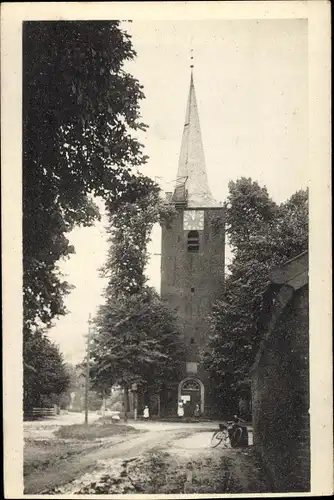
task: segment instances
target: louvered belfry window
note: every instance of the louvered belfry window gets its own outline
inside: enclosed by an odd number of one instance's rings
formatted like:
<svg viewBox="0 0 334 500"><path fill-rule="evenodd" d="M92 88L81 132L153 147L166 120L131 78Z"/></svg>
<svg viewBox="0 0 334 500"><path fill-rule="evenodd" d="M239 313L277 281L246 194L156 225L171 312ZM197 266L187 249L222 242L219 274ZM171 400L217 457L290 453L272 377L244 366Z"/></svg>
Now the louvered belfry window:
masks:
<svg viewBox="0 0 334 500"><path fill-rule="evenodd" d="M198 231L193 230L188 232L187 242L187 246L188 252L198 252L199 250L199 235Z"/></svg>

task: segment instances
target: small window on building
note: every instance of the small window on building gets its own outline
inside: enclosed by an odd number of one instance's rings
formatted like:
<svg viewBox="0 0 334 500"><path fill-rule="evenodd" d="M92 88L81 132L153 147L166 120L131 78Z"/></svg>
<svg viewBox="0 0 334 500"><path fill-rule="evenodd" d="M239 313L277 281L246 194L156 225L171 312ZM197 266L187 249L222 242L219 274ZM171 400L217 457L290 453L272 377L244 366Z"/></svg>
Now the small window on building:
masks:
<svg viewBox="0 0 334 500"><path fill-rule="evenodd" d="M192 337L190 340L190 344L194 344L195 343L195 339Z"/></svg>
<svg viewBox="0 0 334 500"><path fill-rule="evenodd" d="M195 288L193 286L191 289L191 293L194 293L195 292Z"/></svg>
<svg viewBox="0 0 334 500"><path fill-rule="evenodd" d="M188 232L187 242L187 246L188 252L198 252L199 250L199 235L198 231L195 231L193 230Z"/></svg>
<svg viewBox="0 0 334 500"><path fill-rule="evenodd" d="M188 381L183 384L183 389L193 391L200 390L200 387L197 381L193 380ZM197 374L197 371L198 367L196 362L187 362L186 365L186 370L187 374Z"/></svg>

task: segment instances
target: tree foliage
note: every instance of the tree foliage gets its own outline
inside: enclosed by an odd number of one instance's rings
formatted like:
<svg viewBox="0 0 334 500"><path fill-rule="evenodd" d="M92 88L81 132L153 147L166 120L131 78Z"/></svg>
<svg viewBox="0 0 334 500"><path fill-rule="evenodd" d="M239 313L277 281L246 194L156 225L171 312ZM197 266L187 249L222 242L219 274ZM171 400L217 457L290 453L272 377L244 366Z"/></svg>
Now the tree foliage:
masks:
<svg viewBox="0 0 334 500"><path fill-rule="evenodd" d="M175 215L175 209L161 200L159 187L154 183L146 179L141 192L137 192L137 199L122 203L115 212L109 206L108 215L109 219L107 228L109 247L107 260L101 271L103 276L109 280L105 295L108 300L137 293L142 289L147 280L145 269L149 259L148 246L154 224L163 220L167 223Z"/></svg>
<svg viewBox="0 0 334 500"><path fill-rule="evenodd" d="M205 364L219 387L223 390L228 386L235 390L247 377L260 341L259 334L265 306L264 301L264 293L268 285L269 273L276 266L306 250L308 246L308 191L298 191L287 201L279 205L270 198L266 188L261 187L250 179L242 178L229 184L229 194L226 206L227 233L232 250L233 257L226 280L224 296L214 304L213 310L210 318L212 335L210 340L211 352L205 359Z"/></svg>
<svg viewBox="0 0 334 500"><path fill-rule="evenodd" d="M123 203L115 212L109 211L109 251L106 263L102 270L102 275L108 278L108 284L105 291L105 304L100 307L96 321L97 329L93 344L93 360L92 373L96 385L103 389L113 384L119 384L124 387L136 382L146 389L161 389L161 384L177 372L183 351L176 317L163 303L155 291L146 285L145 268L149 258L147 246L151 237L151 232L154 224L163 221L167 223L174 216L175 210L161 201L158 187L153 183L146 183L146 192L131 203Z"/></svg>
<svg viewBox="0 0 334 500"><path fill-rule="evenodd" d="M130 38L120 27L119 22L89 21L24 22L23 30L23 255L24 319L25 329L30 330L40 323L49 326L54 317L65 313L63 298L70 288L59 271L58 264L59 259L68 257L74 250L66 236L76 224L89 225L100 216L91 196L98 196L108 200L109 209L114 209L119 203L130 202L140 194L147 178L137 175L135 169L146 161L141 145L133 136L134 131L146 128L140 118L139 104L144 95L140 83L123 69L124 62L135 58L135 53Z"/></svg>
<svg viewBox="0 0 334 500"><path fill-rule="evenodd" d="M54 404L58 403L60 395L68 389L70 381L70 377L62 356L57 345L50 341L48 337L41 330L35 332L26 334L23 351L24 365L24 406L25 412L30 412L32 408L50 404Z"/></svg>
<svg viewBox="0 0 334 500"><path fill-rule="evenodd" d="M96 321L96 333L93 340L92 353L93 366L92 373L97 385L105 386L115 384L128 387L133 383L140 384L145 390L158 391L178 373L183 357L183 345L179 335L177 319L174 313L169 310L152 288L144 287L138 292L122 296L101 306Z"/></svg>

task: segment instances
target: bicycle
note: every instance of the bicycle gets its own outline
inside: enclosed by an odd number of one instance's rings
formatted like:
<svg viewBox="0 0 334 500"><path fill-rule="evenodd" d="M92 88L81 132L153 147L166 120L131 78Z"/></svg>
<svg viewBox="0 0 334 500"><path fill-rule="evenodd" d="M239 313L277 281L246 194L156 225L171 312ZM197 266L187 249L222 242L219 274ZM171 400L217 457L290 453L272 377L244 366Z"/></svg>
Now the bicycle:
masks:
<svg viewBox="0 0 334 500"><path fill-rule="evenodd" d="M215 431L214 432L211 439L211 447L214 448L218 446L223 440L226 441L229 439L228 427L227 426L223 424L219 424L219 429Z"/></svg>
<svg viewBox="0 0 334 500"><path fill-rule="evenodd" d="M239 446L248 446L248 432L246 422L239 417L235 416L233 421L229 421L225 424L219 424L219 429L214 432L211 439L211 447L214 448L218 446L223 441L229 440L231 447L235 448Z"/></svg>

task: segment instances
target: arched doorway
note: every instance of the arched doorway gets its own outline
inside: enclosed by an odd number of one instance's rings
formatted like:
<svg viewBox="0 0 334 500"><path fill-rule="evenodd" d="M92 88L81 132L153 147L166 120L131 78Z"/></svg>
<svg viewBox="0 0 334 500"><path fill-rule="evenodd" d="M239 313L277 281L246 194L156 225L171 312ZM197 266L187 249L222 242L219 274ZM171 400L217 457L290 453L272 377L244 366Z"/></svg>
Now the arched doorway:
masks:
<svg viewBox="0 0 334 500"><path fill-rule="evenodd" d="M179 383L178 390L178 400L182 399L184 403L184 416L189 417L193 416L196 404L198 404L202 415L204 412L204 386L202 382L197 378L186 378Z"/></svg>

